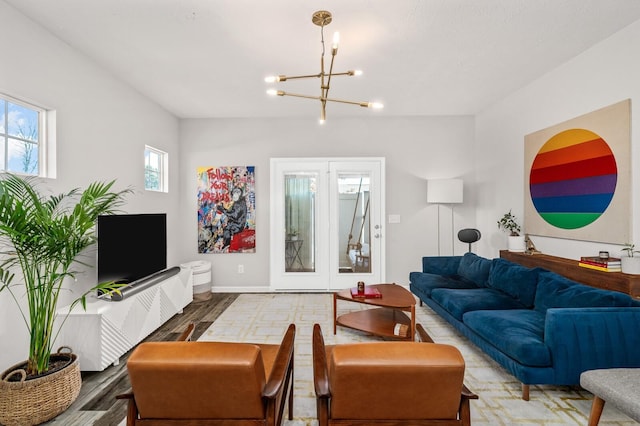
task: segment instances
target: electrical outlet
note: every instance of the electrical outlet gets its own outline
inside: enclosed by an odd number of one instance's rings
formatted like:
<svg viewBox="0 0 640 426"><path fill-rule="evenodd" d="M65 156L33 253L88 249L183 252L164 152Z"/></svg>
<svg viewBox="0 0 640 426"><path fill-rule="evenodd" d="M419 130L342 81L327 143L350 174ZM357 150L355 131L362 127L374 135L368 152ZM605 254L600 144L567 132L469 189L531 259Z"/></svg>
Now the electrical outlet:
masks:
<svg viewBox="0 0 640 426"><path fill-rule="evenodd" d="M238 264L238 268L237 270L238 274L243 274L245 272L244 269L244 265L242 264Z"/></svg>

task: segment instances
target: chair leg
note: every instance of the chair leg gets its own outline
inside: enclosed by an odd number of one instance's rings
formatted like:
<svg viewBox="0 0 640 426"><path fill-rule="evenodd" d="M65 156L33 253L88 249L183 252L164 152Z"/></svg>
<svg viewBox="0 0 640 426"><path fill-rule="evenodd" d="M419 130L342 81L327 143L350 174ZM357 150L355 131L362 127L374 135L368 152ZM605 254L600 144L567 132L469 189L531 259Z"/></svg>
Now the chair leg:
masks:
<svg viewBox="0 0 640 426"><path fill-rule="evenodd" d="M597 426L599 422L605 403L603 399L599 397L594 395L594 399L593 400L590 414L588 424L588 426Z"/></svg>
<svg viewBox="0 0 640 426"><path fill-rule="evenodd" d="M134 426L136 422L138 415L137 405L136 404L134 399L130 399L128 402L127 413L127 417L126 426Z"/></svg>
<svg viewBox="0 0 640 426"><path fill-rule="evenodd" d="M522 399L526 401L529 401L530 397L530 385L526 384L522 384Z"/></svg>
<svg viewBox="0 0 640 426"><path fill-rule="evenodd" d="M288 410L289 420L293 420L293 405L294 397L293 399L294 377L294 361L292 358L291 363L291 368L290 377L289 381L290 381L289 385Z"/></svg>
<svg viewBox="0 0 640 426"><path fill-rule="evenodd" d="M463 398L460 405L459 414L460 421L462 426L471 426L470 405L469 400L465 398Z"/></svg>
<svg viewBox="0 0 640 426"><path fill-rule="evenodd" d="M319 426L328 426L329 418L329 403L327 398L316 398L317 417Z"/></svg>

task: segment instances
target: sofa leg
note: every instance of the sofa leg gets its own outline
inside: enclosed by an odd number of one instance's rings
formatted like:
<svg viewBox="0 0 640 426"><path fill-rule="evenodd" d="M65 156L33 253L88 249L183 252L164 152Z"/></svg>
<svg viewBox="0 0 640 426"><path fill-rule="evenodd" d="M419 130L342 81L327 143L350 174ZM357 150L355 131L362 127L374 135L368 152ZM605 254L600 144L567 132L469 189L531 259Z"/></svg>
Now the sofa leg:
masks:
<svg viewBox="0 0 640 426"><path fill-rule="evenodd" d="M530 385L526 384L522 384L522 399L526 401L529 401L530 397Z"/></svg>

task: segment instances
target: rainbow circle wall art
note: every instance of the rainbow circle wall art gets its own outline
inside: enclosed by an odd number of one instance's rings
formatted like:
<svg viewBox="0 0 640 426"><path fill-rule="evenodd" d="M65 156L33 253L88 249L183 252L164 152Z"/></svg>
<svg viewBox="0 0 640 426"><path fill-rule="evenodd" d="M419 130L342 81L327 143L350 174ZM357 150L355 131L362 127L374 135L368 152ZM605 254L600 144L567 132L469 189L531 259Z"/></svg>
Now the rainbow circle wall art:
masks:
<svg viewBox="0 0 640 426"><path fill-rule="evenodd" d="M536 156L530 170L529 186L530 194L535 210L549 224L562 229L577 229L592 223L602 215L610 204L614 195L618 176L616 161L612 151L607 143L597 134L585 129L569 129L556 134L544 144Z"/></svg>
<svg viewBox="0 0 640 426"><path fill-rule="evenodd" d="M631 239L630 166L630 99L615 104L525 136L525 202L524 231L528 234L589 241L622 244Z"/></svg>

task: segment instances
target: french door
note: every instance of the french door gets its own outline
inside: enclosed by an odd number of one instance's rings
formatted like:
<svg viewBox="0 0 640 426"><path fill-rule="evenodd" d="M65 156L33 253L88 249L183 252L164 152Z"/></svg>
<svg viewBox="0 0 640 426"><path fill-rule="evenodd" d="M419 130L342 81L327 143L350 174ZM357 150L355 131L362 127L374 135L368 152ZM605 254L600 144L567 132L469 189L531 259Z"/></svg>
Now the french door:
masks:
<svg viewBox="0 0 640 426"><path fill-rule="evenodd" d="M346 159L308 158L271 158L271 235L270 284L271 290L322 291L336 290L356 286L358 280L370 284L383 282L385 269L384 260L384 232L382 228L384 213L384 158L352 158Z"/></svg>

